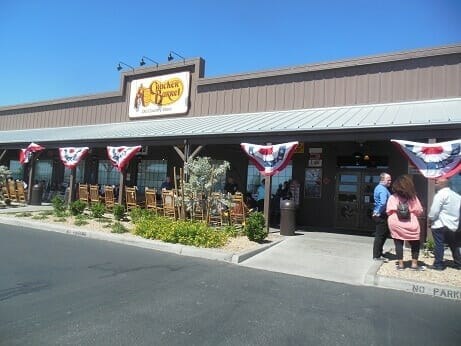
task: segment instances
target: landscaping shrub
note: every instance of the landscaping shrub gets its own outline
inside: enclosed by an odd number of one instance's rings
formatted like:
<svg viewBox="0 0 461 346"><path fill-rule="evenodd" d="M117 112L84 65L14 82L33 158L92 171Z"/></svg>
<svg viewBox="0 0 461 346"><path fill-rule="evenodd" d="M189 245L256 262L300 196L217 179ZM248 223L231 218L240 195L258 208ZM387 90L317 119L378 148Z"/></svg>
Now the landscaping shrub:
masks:
<svg viewBox="0 0 461 346"><path fill-rule="evenodd" d="M80 200L77 200L69 204L69 209L72 215L75 216L82 214L86 206L86 203Z"/></svg>
<svg viewBox="0 0 461 346"><path fill-rule="evenodd" d="M55 216L61 217L65 215L66 210L66 206L64 200L57 196L56 196L51 200Z"/></svg>
<svg viewBox="0 0 461 346"><path fill-rule="evenodd" d="M105 210L105 206L104 204L100 202L96 202L96 203L91 204L91 209L90 207L91 215L94 218L102 218L104 214Z"/></svg>
<svg viewBox="0 0 461 346"><path fill-rule="evenodd" d="M113 213L115 220L119 221L123 219L124 219L125 215L125 209L122 205L116 204L113 208Z"/></svg>
<svg viewBox="0 0 461 346"><path fill-rule="evenodd" d="M123 224L119 222L115 222L115 223L111 225L111 233L124 233L128 232L128 230Z"/></svg>
<svg viewBox="0 0 461 346"><path fill-rule="evenodd" d="M135 208L130 211L130 215L131 221L135 224L139 222L139 220L140 220L147 217L150 218L154 217L154 215L152 211L140 208Z"/></svg>
<svg viewBox="0 0 461 346"><path fill-rule="evenodd" d="M259 212L253 212L247 217L245 225L245 232L247 236L250 241L261 242L268 236L268 232L265 226L265 221L263 213Z"/></svg>
<svg viewBox="0 0 461 346"><path fill-rule="evenodd" d="M215 230L211 228L203 222L174 220L164 217L146 216L138 219L134 229L134 233L143 237L150 239L156 239L172 243L180 243L180 244L211 248L224 246L228 240L229 234L226 232Z"/></svg>
<svg viewBox="0 0 461 346"><path fill-rule="evenodd" d="M74 224L78 226L80 226L85 225L89 223L87 220L87 216L83 214L82 214L75 216L75 220Z"/></svg>

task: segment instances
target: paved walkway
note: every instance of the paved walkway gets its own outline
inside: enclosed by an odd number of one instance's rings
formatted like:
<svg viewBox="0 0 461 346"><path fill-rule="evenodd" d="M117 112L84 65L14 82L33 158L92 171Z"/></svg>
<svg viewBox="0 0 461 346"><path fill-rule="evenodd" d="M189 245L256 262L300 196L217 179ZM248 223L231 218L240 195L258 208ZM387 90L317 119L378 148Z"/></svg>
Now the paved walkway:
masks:
<svg viewBox="0 0 461 346"><path fill-rule="evenodd" d="M371 275L379 269L379 264L371 259L371 251L373 238L361 236L331 233L309 232L297 232L295 236L288 237L282 242L265 251L250 258L241 264L245 266L324 280L357 285L363 285L368 280L367 276Z"/></svg>
<svg viewBox="0 0 461 346"><path fill-rule="evenodd" d="M159 241L145 239L126 234L117 234L85 231L80 228L61 225L46 225L27 219L2 218L2 213L47 210L52 210L52 206L50 204L39 206L23 206L16 208L0 209L0 231L1 223L19 225L45 230L110 241L184 255L223 261L257 269L283 273L347 284L372 286L402 290L409 292L434 296L461 301L461 288L451 287L427 283L415 282L377 275L381 263L371 260L371 254L373 238L365 236L311 231L297 231L295 236L288 236L278 243L269 245L260 249L242 253L230 254L219 250L198 248L177 244L170 244ZM391 247L391 242L387 241L386 245Z"/></svg>

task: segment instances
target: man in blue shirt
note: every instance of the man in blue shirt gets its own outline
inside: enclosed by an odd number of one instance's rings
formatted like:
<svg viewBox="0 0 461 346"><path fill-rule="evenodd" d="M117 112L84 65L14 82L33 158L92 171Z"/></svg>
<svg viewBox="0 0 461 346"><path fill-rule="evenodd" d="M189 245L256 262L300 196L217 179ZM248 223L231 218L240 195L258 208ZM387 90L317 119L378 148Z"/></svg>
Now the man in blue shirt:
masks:
<svg viewBox="0 0 461 346"><path fill-rule="evenodd" d="M257 195L258 211L264 212L264 208L265 190L265 179L262 179L261 184L258 188L257 191Z"/></svg>
<svg viewBox="0 0 461 346"><path fill-rule="evenodd" d="M379 184L375 187L374 192L374 200L373 219L376 224L375 237L373 247L373 259L388 262L388 259L383 256L383 247L386 240L389 234L389 231L387 223L386 204L390 194L389 188L391 184L391 176L386 173L380 173L380 180Z"/></svg>

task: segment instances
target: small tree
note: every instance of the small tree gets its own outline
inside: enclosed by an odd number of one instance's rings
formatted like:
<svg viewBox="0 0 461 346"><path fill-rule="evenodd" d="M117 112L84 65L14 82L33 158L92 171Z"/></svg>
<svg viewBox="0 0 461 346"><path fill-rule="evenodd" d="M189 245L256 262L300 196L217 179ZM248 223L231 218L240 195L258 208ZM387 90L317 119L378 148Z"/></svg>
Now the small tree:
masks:
<svg viewBox="0 0 461 346"><path fill-rule="evenodd" d="M230 163L226 160L221 164L213 164L212 160L208 157L197 157L188 163L187 167L189 178L188 182L184 182L184 202L187 210L194 216L194 210L198 203L202 202L195 199L199 196L206 197L207 201L211 201L211 193L213 192L214 184L224 178L227 171L230 167ZM227 199L223 200L223 204L227 204ZM210 204L206 210L210 211Z"/></svg>

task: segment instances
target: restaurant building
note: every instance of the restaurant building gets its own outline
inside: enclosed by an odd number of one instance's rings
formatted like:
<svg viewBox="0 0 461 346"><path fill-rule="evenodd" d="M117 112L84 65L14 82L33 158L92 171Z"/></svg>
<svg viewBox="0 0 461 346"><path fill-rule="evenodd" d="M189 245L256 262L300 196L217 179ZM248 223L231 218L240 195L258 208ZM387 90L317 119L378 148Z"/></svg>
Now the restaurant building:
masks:
<svg viewBox="0 0 461 346"><path fill-rule="evenodd" d="M375 228L369 215L373 204L372 192L381 172L386 171L395 177L401 174L412 174L421 200L426 209L431 198L431 183L413 168L390 140L397 139L426 143L440 142L459 139L461 134L461 44L322 63L305 65L209 78L205 78L205 61L200 57L122 71L119 91L107 93L10 106L0 108L0 164L10 167L15 178L22 179L26 173L18 160L18 151L33 142L46 148L36 159L35 178L55 187L69 182L69 172L59 160L58 148L88 146L91 151L77 168L76 181L96 184L119 184L119 173L112 166L106 155L106 146L125 146L142 145L143 149L130 163L124 176L126 186L151 187L158 188L166 176L195 156L207 156L218 162L226 160L231 163L230 175L234 177L241 191L254 193L262 178L239 145L243 142L257 144L275 144L297 141L301 144L285 170L273 178L271 190L274 194L279 184L292 179L298 181L300 196L296 222L300 225L353 230L371 230ZM453 180L457 189L461 186L458 174Z"/></svg>

